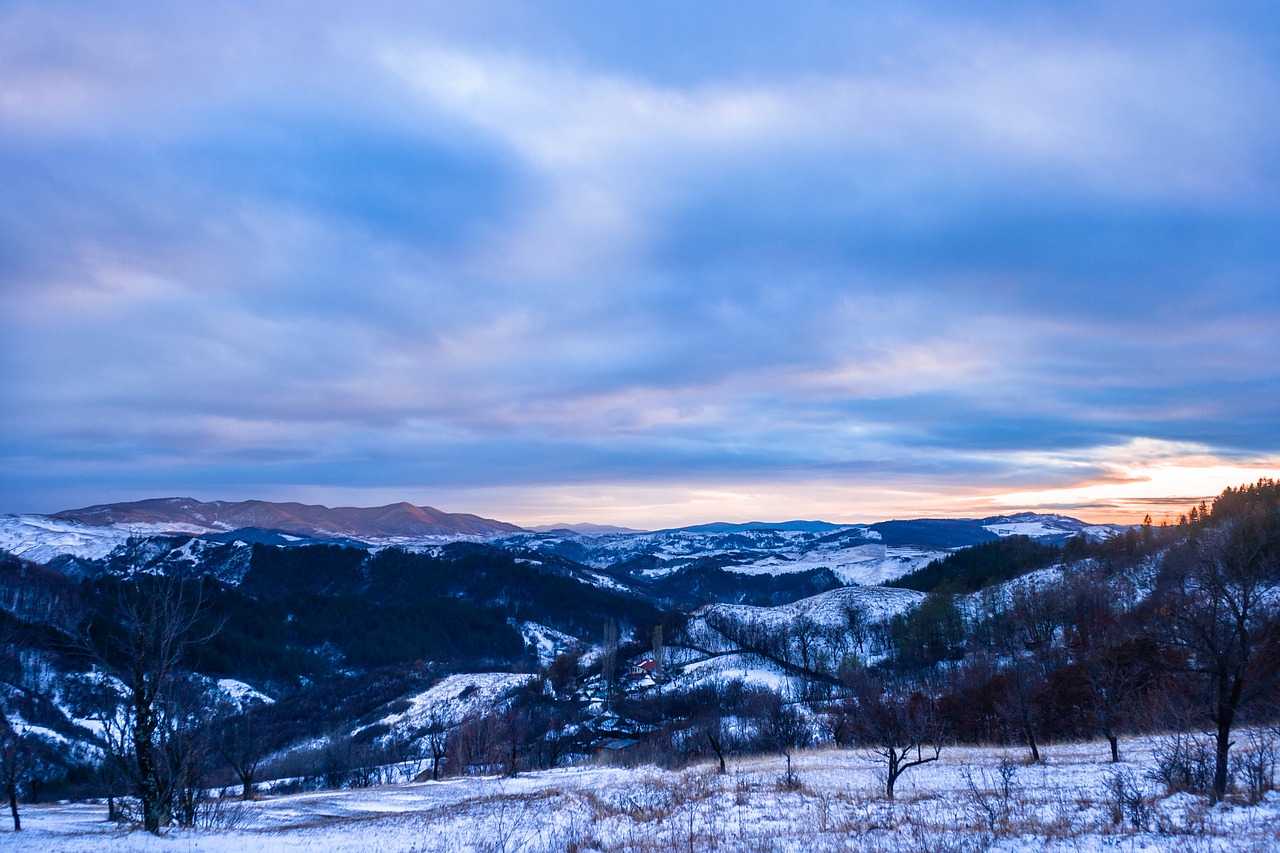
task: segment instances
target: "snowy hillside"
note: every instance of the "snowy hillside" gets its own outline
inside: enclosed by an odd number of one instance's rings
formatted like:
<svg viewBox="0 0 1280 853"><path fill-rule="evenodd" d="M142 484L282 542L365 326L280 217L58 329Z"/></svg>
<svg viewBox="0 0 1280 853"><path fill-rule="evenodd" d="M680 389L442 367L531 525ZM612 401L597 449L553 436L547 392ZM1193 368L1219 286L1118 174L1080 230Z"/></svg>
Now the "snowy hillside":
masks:
<svg viewBox="0 0 1280 853"><path fill-rule="evenodd" d="M828 568L845 584L873 585L911 573L949 552L902 546L886 546L877 542L843 547L830 545L802 551L781 552L725 567L726 571L745 574L774 575Z"/></svg>
<svg viewBox="0 0 1280 853"><path fill-rule="evenodd" d="M727 531L673 530L650 533L582 535L559 531L541 534L518 534L497 538L494 543L502 546L557 554L596 568L619 566L642 557L654 557L667 567L673 569L697 559L730 555L765 555L777 553L798 553L814 547L833 535L831 531L748 529ZM879 540L877 535L863 527L839 529L844 533L847 545L853 547Z"/></svg>
<svg viewBox="0 0 1280 853"><path fill-rule="evenodd" d="M66 555L88 559L101 559L134 534L129 530L106 527L95 527L38 515L0 515L0 549L38 563L47 563L59 556Z"/></svg>
<svg viewBox="0 0 1280 853"><path fill-rule="evenodd" d="M1124 532L1127 528L1117 525L1091 525L1069 517L1053 514L1022 513L1014 515L982 519L982 527L999 536L1024 535L1039 541L1058 544L1075 536L1084 535L1095 542Z"/></svg>
<svg viewBox="0 0 1280 853"><path fill-rule="evenodd" d="M779 631L805 617L816 625L826 628L844 628L847 624L849 611L853 609L861 612L863 619L869 622L880 622L904 612L924 599L924 594L910 590L873 586L851 586L777 607L764 608L741 605L717 604L708 605L691 618L691 625L719 617L735 621L767 625Z"/></svg>
<svg viewBox="0 0 1280 853"><path fill-rule="evenodd" d="M408 707L379 719L372 725L386 728L390 734L412 734L432 725L453 726L470 716L491 713L513 692L531 683L535 676L520 674L488 673L463 673L446 677L426 691L404 699Z"/></svg>

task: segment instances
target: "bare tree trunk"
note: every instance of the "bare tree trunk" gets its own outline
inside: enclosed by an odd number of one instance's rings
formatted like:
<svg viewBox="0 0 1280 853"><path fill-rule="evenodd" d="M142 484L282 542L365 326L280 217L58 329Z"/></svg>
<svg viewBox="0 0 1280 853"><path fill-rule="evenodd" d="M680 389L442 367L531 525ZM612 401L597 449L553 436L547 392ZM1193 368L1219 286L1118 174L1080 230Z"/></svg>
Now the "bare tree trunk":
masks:
<svg viewBox="0 0 1280 853"><path fill-rule="evenodd" d="M1231 731L1234 720L1234 706L1230 700L1232 694L1229 694L1224 685L1222 702L1217 712L1217 724L1215 758L1215 770L1213 784L1212 799L1215 803L1223 800L1227 790L1229 763L1229 753L1231 745Z"/></svg>
<svg viewBox="0 0 1280 853"><path fill-rule="evenodd" d="M1033 763L1038 764L1042 763L1034 728L1028 725L1024 727L1024 734L1027 740L1031 753Z"/></svg>
<svg viewBox="0 0 1280 853"><path fill-rule="evenodd" d="M716 756L718 761L718 773L723 775L727 772L723 746L715 732L708 728L706 735L708 742Z"/></svg>
<svg viewBox="0 0 1280 853"><path fill-rule="evenodd" d="M155 710L150 701L135 693L135 720L133 742L139 779L139 798L143 816L144 829L153 834L159 834L161 822L161 794L154 748L154 739L157 722L154 718Z"/></svg>

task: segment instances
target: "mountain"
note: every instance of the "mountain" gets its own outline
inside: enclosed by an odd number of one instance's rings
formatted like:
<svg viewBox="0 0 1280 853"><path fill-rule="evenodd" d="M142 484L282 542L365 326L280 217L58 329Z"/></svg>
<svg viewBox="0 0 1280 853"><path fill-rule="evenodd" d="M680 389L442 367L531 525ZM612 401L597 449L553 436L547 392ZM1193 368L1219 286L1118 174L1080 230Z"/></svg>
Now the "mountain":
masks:
<svg viewBox="0 0 1280 853"><path fill-rule="evenodd" d="M642 530L612 525L608 525L585 522L574 523L561 522L552 524L535 526L528 529L538 533L561 532L566 532L584 535L627 534L648 532Z"/></svg>
<svg viewBox="0 0 1280 853"><path fill-rule="evenodd" d="M1122 534L1129 530L1130 526L1110 524L1094 525L1067 516L1025 512L1011 515L988 517L978 523L986 530L999 536L1024 535L1046 544L1061 544L1069 539L1082 535L1091 540L1098 541Z"/></svg>
<svg viewBox="0 0 1280 853"><path fill-rule="evenodd" d="M323 538L346 536L358 539L394 537L467 536L487 536L521 531L518 526L469 514L448 513L428 506L417 506L404 502L378 507L337 507L251 500L236 502L217 501L204 502L189 498L163 498L99 505L53 513L50 518L91 526L125 528L136 525L149 528L148 532L224 532L247 528Z"/></svg>
<svg viewBox="0 0 1280 853"><path fill-rule="evenodd" d="M759 531L824 532L834 531L849 526L835 524L823 521L810 521L796 520L784 522L763 522L757 521L742 523L714 522L659 531L663 533L681 532L696 533L723 533Z"/></svg>
<svg viewBox="0 0 1280 853"><path fill-rule="evenodd" d="M1089 524L1066 516L1025 513L974 519L915 519L842 526L820 521L713 523L656 532L616 531L596 525L560 525L541 533L494 520L403 503L371 508L331 508L297 503L199 501L189 498L167 498L92 506L48 515L0 516L0 549L45 565L58 564L77 575L116 571L127 565L177 569L207 563L214 575L233 582L244 573L243 554L231 546L258 545L297 547L320 544L361 548L393 546L412 552L438 553L447 543L466 541L574 575L588 584L642 595L667 606L692 607L714 600L746 604L778 604L848 584L878 584L910 574L954 551L1020 534L1054 546L1080 535L1098 541L1123 532L1125 528Z"/></svg>

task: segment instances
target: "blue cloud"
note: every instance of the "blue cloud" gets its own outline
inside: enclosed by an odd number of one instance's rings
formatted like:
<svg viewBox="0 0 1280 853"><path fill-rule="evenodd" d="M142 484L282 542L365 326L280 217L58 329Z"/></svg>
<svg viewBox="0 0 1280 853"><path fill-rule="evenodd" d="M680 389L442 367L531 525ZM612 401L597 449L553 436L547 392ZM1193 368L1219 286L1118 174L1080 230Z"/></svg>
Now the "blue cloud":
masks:
<svg viewBox="0 0 1280 853"><path fill-rule="evenodd" d="M569 2L553 13L505 4L379 4L359 14L339 4L259 12L231 4L180 15L147 6L126 15L85 7L14 6L1 14L0 213L0 510L45 509L145 493L370 489L556 488L556 484L849 483L851 489L1057 487L1107 471L1134 441L1156 441L1171 454L1241 462L1279 460L1280 268L1280 120L1270 106L1280 91L1277 15L1264 3L1209 10L1195 5L1080 3L1048 10L1003 3L910 3L887 15L839 2L778 8L765 4L629 4L604 15Z"/></svg>

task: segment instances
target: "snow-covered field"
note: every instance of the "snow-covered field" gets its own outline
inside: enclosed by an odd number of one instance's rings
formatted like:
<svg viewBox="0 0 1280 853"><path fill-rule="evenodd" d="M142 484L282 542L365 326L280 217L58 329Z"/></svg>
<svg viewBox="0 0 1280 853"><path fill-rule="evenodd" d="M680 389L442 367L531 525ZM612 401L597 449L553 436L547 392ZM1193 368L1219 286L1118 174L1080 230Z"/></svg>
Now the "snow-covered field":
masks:
<svg viewBox="0 0 1280 853"><path fill-rule="evenodd" d="M1110 766L1105 743L1048 747L1044 766L1025 766L1023 749L947 748L938 764L911 770L899 781L896 803L884 799L880 769L869 752L827 749L798 755L799 788L783 787L781 758L755 758L732 763L724 776L703 765L682 771L582 767L527 774L513 779L471 778L389 787L280 796L245 804L229 802L212 813L213 828L169 831L161 839L104 822L105 806L78 804L25 807L23 833L0 832L0 849L76 851L325 851L329 853L391 853L395 851L804 851L1225 851L1256 853L1280 849L1280 793L1273 792L1259 805L1224 804L1210 809L1202 797L1161 795L1143 774L1150 761L1151 740L1124 743L1125 763ZM1117 773L1139 794L1125 809L1113 794ZM1010 768L1007 798L999 769L1002 761Z"/></svg>

